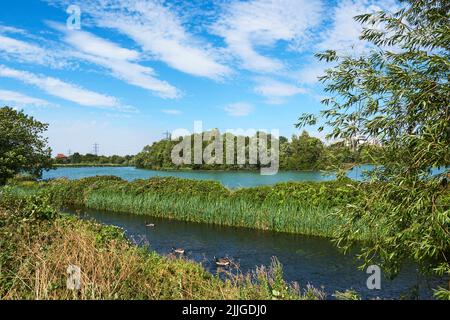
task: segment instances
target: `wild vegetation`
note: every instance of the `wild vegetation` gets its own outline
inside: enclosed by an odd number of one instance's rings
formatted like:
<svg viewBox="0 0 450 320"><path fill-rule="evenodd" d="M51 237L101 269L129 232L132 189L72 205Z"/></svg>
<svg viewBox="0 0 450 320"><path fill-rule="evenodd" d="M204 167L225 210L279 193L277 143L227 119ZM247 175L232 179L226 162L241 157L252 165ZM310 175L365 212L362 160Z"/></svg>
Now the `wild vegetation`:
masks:
<svg viewBox="0 0 450 320"><path fill-rule="evenodd" d="M333 64L321 79L329 97L322 102L328 107L321 113L327 126L332 128L331 138L346 139L359 135L375 138L382 142L383 148L378 161L381 165L373 173L369 185L379 185L378 189L369 187L358 200L339 211L339 216L348 222L340 225L337 244L347 250L354 242L354 235L360 232L358 222L365 220L367 227L383 229L381 236L363 246L360 255L366 265L379 264L385 271L396 275L405 261L415 261L424 272L431 272L440 275L450 275L450 216L448 170L440 175L432 175L430 168L437 167L450 168L450 26L449 22L450 2L441 0L421 1L404 1L402 9L395 13L379 12L357 16L356 20L365 25L360 39L367 42L370 52L357 56L340 55L332 50L317 54L318 58ZM316 116L307 114L300 117L299 126L316 124ZM450 288L442 288L439 296L450 298Z"/></svg>
<svg viewBox="0 0 450 320"><path fill-rule="evenodd" d="M158 178L128 182L115 177L99 177L70 181L63 179L46 182L21 181L2 188L0 213L0 294L6 298L70 298L62 283L63 268L72 261L85 265L86 286L80 298L270 298L277 292L276 297L296 298L301 297L292 286L287 289L278 272L272 278L264 274L256 283L244 277L237 281L223 282L207 273L197 265L182 261L172 261L130 246L116 229L100 227L94 224L58 215L51 206L80 206L111 211L123 211L191 221L324 236L334 236L339 247L348 250L358 241L359 255L365 265L377 264L392 276L396 275L405 262L415 262L422 272L450 277L450 205L449 170L434 176L430 168L450 167L450 25L448 21L450 2L443 0L403 1L402 9L395 13L379 12L355 17L365 26L361 36L369 51L357 56L340 55L332 50L317 54L318 58L333 64L321 79L329 97L323 101L327 108L321 113L327 127L331 129L330 138L351 142L361 136L381 142L382 148L340 143L328 147L305 133L290 140L280 137L280 169L300 170L325 168L330 164L346 164L375 161L379 165L372 173L369 182L338 181L319 183L289 183L231 191L214 182L181 180L173 178ZM19 171L37 175L48 166L49 152L41 135L47 126L6 106L0 112L0 185ZM177 141L163 140L145 148L135 159L137 167L157 169L175 168L170 158L170 150ZM185 167L191 169L257 169L259 165L240 166L212 165ZM316 115L306 114L299 119L298 127L318 124ZM450 300L450 288L439 288L436 297Z"/></svg>
<svg viewBox="0 0 450 320"><path fill-rule="evenodd" d="M42 135L46 130L48 125L40 122L25 114L21 111L17 111L9 107L0 108L0 185L4 184L8 178L12 177L18 173L27 173L39 177L44 169L51 167L51 161L50 157L51 151L47 146L47 139L44 139Z"/></svg>
<svg viewBox="0 0 450 320"><path fill-rule="evenodd" d="M297 284L286 283L283 279L282 268L279 262L274 259L270 268L262 267L247 275L240 274L227 277L225 281L205 271L201 265L187 260L160 256L146 249L133 246L125 239L122 229L110 226L102 226L93 222L80 220L74 217L59 214L53 207L49 198L44 194L21 197L12 196L3 189L0 201L0 299L203 299L325 299L324 293L307 285L302 291ZM81 286L79 291L73 291L66 288L68 265L75 265L81 268Z"/></svg>
<svg viewBox="0 0 450 320"><path fill-rule="evenodd" d="M59 179L47 182L20 182L10 187L18 194L46 190L54 204L64 207L84 207L115 212L126 212L196 222L261 229L282 232L331 237L342 220L332 215L337 208L356 201L361 192L360 183L349 181L289 183L234 190L227 189L218 182L155 177L147 180L139 180L128 182L116 177L107 177L103 176L75 180ZM358 239L367 238L374 231L358 234Z"/></svg>

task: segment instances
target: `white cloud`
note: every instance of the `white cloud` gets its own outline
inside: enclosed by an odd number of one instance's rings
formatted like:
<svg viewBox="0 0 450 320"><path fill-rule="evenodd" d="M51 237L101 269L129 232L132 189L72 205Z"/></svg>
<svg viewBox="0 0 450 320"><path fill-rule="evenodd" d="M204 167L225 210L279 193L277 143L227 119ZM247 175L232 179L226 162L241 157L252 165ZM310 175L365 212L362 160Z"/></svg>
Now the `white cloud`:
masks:
<svg viewBox="0 0 450 320"><path fill-rule="evenodd" d="M224 38L231 53L239 59L243 68L258 72L275 72L285 68L284 63L279 59L265 56L257 51L258 47L272 47L280 41L284 41L294 46L308 40L311 29L319 24L321 20L322 4L320 0L255 0L247 2L235 1L225 6L223 14L213 26L211 31Z"/></svg>
<svg viewBox="0 0 450 320"><path fill-rule="evenodd" d="M11 103L18 107L28 106L45 107L53 106L55 105L45 100L28 96L19 92L6 90L0 90L0 101L7 103Z"/></svg>
<svg viewBox="0 0 450 320"><path fill-rule="evenodd" d="M335 50L342 54L359 55L367 51L370 47L368 42L359 39L363 28L360 22L355 21L354 17L360 14L374 12L382 10L395 11L399 9L397 0L341 0L333 7L328 10L332 12L330 26L320 32L319 41L312 45L315 51ZM318 81L318 77L324 74L325 69L331 66L319 61L315 61L308 64L296 73L296 78L301 84L315 85Z"/></svg>
<svg viewBox="0 0 450 320"><path fill-rule="evenodd" d="M96 56L107 58L113 60L135 60L139 58L139 54L137 51L123 48L116 44L110 41L103 39L88 32L82 31L72 31L66 28L59 28L57 29L66 31L65 38L66 42L82 52Z"/></svg>
<svg viewBox="0 0 450 320"><path fill-rule="evenodd" d="M216 52L212 47L196 38L185 29L180 18L166 7L158 0L140 0L136 1L126 0L98 0L82 4L83 13L90 15L98 26L106 28L114 29L134 40L152 58L163 62L175 69L192 75L215 79L221 79L230 74L231 70L220 62Z"/></svg>
<svg viewBox="0 0 450 320"><path fill-rule="evenodd" d="M360 22L355 21L354 17L360 14L369 13L383 10L394 11L399 9L398 2L394 0L342 0L333 8L332 23L331 27L321 34L322 41L316 46L318 50L322 51L327 50L334 50L348 54L350 53L359 54L365 51L368 47L368 43L359 39L363 28Z"/></svg>
<svg viewBox="0 0 450 320"><path fill-rule="evenodd" d="M124 48L110 41L103 39L88 32L82 31L72 31L53 23L48 23L53 27L61 31L65 32L64 41L78 51L68 52L72 57L85 60L103 67L110 70L111 74L115 77L132 85L137 86L150 91L164 98L178 98L180 94L177 89L165 81L160 80L154 77L155 73L153 69L139 64L133 61L140 59L140 52Z"/></svg>
<svg viewBox="0 0 450 320"><path fill-rule="evenodd" d="M122 105L117 98L85 89L76 85L65 82L59 79L35 74L29 72L12 69L2 65L0 65L0 77L5 77L19 80L27 84L36 86L50 95L74 102L80 105L87 106L108 108L126 111L133 111L132 107Z"/></svg>
<svg viewBox="0 0 450 320"><path fill-rule="evenodd" d="M312 85L318 82L319 82L319 77L324 75L326 67L327 66L320 64L322 63L313 63L302 69L296 74L297 78L300 83L305 84Z"/></svg>
<svg viewBox="0 0 450 320"><path fill-rule="evenodd" d="M182 113L180 110L174 109L162 109L164 110L160 110L164 113L172 115L178 115Z"/></svg>
<svg viewBox="0 0 450 320"><path fill-rule="evenodd" d="M287 83L278 81L271 79L266 78L262 78L257 80L259 84L254 88L255 92L267 98L267 103L274 104L279 104L283 103L285 98L291 97L300 94L308 92L303 88Z"/></svg>
<svg viewBox="0 0 450 320"><path fill-rule="evenodd" d="M238 103L233 103L228 105L224 107L224 109L230 116L239 117L246 116L250 114L253 110L253 106L247 103L243 102L236 102Z"/></svg>
<svg viewBox="0 0 450 320"><path fill-rule="evenodd" d="M11 33L22 34L24 35L28 33L25 30L18 28L10 26L0 25L0 33Z"/></svg>
<svg viewBox="0 0 450 320"><path fill-rule="evenodd" d="M53 68L62 68L67 66L68 64L65 58L57 53L54 49L45 49L35 44L21 40L6 36L0 34L0 57L17 62L28 63L50 66Z"/></svg>

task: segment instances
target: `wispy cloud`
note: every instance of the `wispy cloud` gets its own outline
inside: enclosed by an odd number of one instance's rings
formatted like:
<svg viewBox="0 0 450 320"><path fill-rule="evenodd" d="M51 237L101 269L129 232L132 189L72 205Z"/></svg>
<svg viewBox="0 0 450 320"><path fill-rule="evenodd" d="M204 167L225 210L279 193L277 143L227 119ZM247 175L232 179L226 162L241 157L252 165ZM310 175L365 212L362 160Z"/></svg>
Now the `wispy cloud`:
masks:
<svg viewBox="0 0 450 320"><path fill-rule="evenodd" d="M315 51L319 52L327 50L335 50L342 54L358 55L363 53L371 47L368 42L363 41L359 38L363 29L361 23L354 20L354 17L360 14L374 12L382 10L394 11L400 8L397 0L341 0L334 6L328 8L328 12L331 12L331 22L329 26L318 31L318 42L311 44ZM297 72L297 80L301 83L311 85L317 83L319 76L324 74L324 69L329 66L317 61L313 61Z"/></svg>
<svg viewBox="0 0 450 320"><path fill-rule="evenodd" d="M91 33L84 31L72 31L60 25L49 22L50 26L64 33L64 41L73 48L68 53L71 57L84 60L100 66L109 70L111 75L132 85L137 86L150 91L163 98L176 98L180 96L180 92L176 88L165 81L157 79L153 69L135 62L136 60L140 59L140 54L138 51L124 48L113 42L99 37Z"/></svg>
<svg viewBox="0 0 450 320"><path fill-rule="evenodd" d="M293 46L309 38L311 29L319 24L321 18L322 4L320 0L315 1L305 0L255 0L247 2L235 1L226 5L220 18L212 27L212 31L224 39L231 53L239 59L243 68L253 71L266 73L279 71L285 67L284 63L280 59L264 55L258 51L258 47L273 47L281 41Z"/></svg>
<svg viewBox="0 0 450 320"><path fill-rule="evenodd" d="M28 33L25 30L18 28L10 26L8 26L0 24L0 33L9 33L22 34L24 35Z"/></svg>
<svg viewBox="0 0 450 320"><path fill-rule="evenodd" d="M160 110L164 113L172 115L180 115L182 112L180 110L174 109L162 109L164 110Z"/></svg>
<svg viewBox="0 0 450 320"><path fill-rule="evenodd" d="M158 60L179 71L196 76L209 78L217 80L222 79L232 73L229 68L220 62L220 57L210 45L191 34L183 25L181 20L174 11L170 11L160 0L95 0L88 3L84 2L80 4L83 9L83 13L89 15L99 27L114 29L135 41L142 49L148 55L154 60ZM68 3L63 0L60 3Z"/></svg>
<svg viewBox="0 0 450 320"><path fill-rule="evenodd" d="M17 62L35 64L47 66L58 69L68 66L68 60L58 51L53 48L44 48L34 43L4 35L3 36L0 31L0 55L3 59Z"/></svg>
<svg viewBox="0 0 450 320"><path fill-rule="evenodd" d="M307 90L292 84L274 80L267 78L261 78L257 79L258 85L254 88L255 92L267 98L267 103L274 104L280 104L284 103L285 99L294 96L298 94L303 94L307 92Z"/></svg>
<svg viewBox="0 0 450 320"><path fill-rule="evenodd" d="M0 64L0 77L12 78L23 82L30 85L36 86L48 94L57 97L76 103L83 106L98 107L114 109L125 111L134 111L133 107L122 105L117 98L91 91L70 83L65 82L59 79L35 74L25 71L9 68Z"/></svg>
<svg viewBox="0 0 450 320"><path fill-rule="evenodd" d="M317 44L317 50L323 50L332 49L344 53L353 53L360 54L367 49L368 43L359 39L363 28L360 22L355 21L354 17L360 14L375 12L383 10L392 11L399 9L399 3L395 0L341 0L332 10L332 22L331 27L324 31L321 35L322 41Z"/></svg>
<svg viewBox="0 0 450 320"><path fill-rule="evenodd" d="M243 102L236 102L238 103L233 103L228 105L224 107L224 110L231 116L236 117L240 117L249 115L253 110L253 106L250 104Z"/></svg>
<svg viewBox="0 0 450 320"><path fill-rule="evenodd" d="M4 103L11 104L15 107L31 106L40 107L48 107L55 106L55 104L49 102L49 101L29 96L19 92L7 90L0 90L0 101Z"/></svg>

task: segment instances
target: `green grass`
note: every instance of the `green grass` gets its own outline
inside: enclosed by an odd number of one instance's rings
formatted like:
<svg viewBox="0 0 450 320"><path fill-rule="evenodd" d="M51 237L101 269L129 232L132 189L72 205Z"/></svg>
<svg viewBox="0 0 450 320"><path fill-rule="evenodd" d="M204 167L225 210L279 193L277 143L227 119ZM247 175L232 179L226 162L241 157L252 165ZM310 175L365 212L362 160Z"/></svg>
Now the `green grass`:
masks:
<svg viewBox="0 0 450 320"><path fill-rule="evenodd" d="M325 294L319 290L309 287L301 289L298 285L284 282L282 267L275 258L269 268L258 268L251 274L229 275L224 282L218 276L210 274L199 264L185 259L165 257L134 246L127 241L122 230L111 226L103 226L91 221L84 221L71 216L61 215L53 209L48 194L27 196L3 192L0 202L0 300L17 299L213 299L270 299L325 299ZM75 265L81 268L81 288L77 293L66 288L68 265Z"/></svg>
<svg viewBox="0 0 450 320"><path fill-rule="evenodd" d="M308 235L331 237L336 229L342 222L333 212L354 201L359 196L357 182L323 182L283 183L271 186L230 190L224 187L218 182L155 177L147 180L139 180L128 182L116 177L106 177L102 176L71 181L64 179L60 179L48 182L21 182L10 187L20 193L28 193L43 189L49 193L54 203L61 207L82 207L113 212L124 212L193 222L250 228ZM361 239L370 233L361 233Z"/></svg>

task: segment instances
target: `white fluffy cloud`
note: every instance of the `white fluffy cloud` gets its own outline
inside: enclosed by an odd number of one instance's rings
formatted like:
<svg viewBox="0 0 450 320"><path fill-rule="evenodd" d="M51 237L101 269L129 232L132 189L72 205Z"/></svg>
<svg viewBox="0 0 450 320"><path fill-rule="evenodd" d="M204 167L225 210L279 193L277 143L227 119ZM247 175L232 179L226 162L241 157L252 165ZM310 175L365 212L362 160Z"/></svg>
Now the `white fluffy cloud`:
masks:
<svg viewBox="0 0 450 320"><path fill-rule="evenodd" d="M228 105L224 107L224 110L231 116L236 117L240 117L249 115L253 110L253 106L247 103L243 102L236 102L238 103L233 103Z"/></svg>
<svg viewBox="0 0 450 320"><path fill-rule="evenodd" d="M49 24L53 27L65 33L64 37L64 41L74 49L68 53L74 58L81 59L100 66L109 70L111 75L127 83L150 91L163 98L176 98L180 96L179 92L176 88L165 81L157 79L153 69L135 62L141 57L139 51L124 48L115 43L97 36L91 33L83 31L71 31L65 28L55 24Z"/></svg>
<svg viewBox="0 0 450 320"><path fill-rule="evenodd" d="M254 88L255 92L267 98L267 103L274 104L282 104L286 98L294 96L298 94L302 94L307 92L305 89L292 84L274 80L266 78L262 78L257 80L259 84Z"/></svg>
<svg viewBox="0 0 450 320"><path fill-rule="evenodd" d="M172 68L191 75L215 79L222 79L231 73L230 69L219 61L219 57L213 48L188 32L175 12L171 11L158 0L98 0L82 4L83 12L91 16L97 25L104 28L114 29L135 41L145 53L155 59L163 62Z"/></svg>
<svg viewBox="0 0 450 320"><path fill-rule="evenodd" d="M67 62L65 58L54 51L49 49L45 49L40 46L39 45L7 36L0 33L0 56L7 60L12 60L16 62L30 63L48 66L59 69L67 66Z"/></svg>
<svg viewBox="0 0 450 320"><path fill-rule="evenodd" d="M53 106L55 105L45 100L33 97L23 94L19 92L7 90L0 90L0 101L6 103L10 103L14 106L22 107L27 106L46 107Z"/></svg>
<svg viewBox="0 0 450 320"><path fill-rule="evenodd" d="M367 43L359 39L363 28L360 22L355 21L354 17L361 14L375 12L383 10L394 11L400 8L396 0L341 0L332 10L332 24L330 28L323 32L321 36L322 40L317 46L317 50L335 50L344 53L362 53L367 47Z"/></svg>
<svg viewBox="0 0 450 320"><path fill-rule="evenodd" d="M15 79L23 82L27 84L35 86L46 92L47 94L67 100L85 106L100 107L120 110L125 111L133 111L133 108L128 106L123 106L117 98L85 89L76 85L65 82L59 79L35 74L25 71L9 68L0 64L0 77L5 77Z"/></svg>
<svg viewBox="0 0 450 320"><path fill-rule="evenodd" d="M331 22L329 26L319 32L319 42L311 44L315 51L335 50L341 54L350 54L357 55L361 54L369 49L369 44L359 39L364 26L360 23L354 20L355 16L366 13L374 12L382 10L395 11L399 9L399 5L397 1L393 0L341 0L335 6L328 9L331 14ZM314 61L297 72L297 78L300 83L313 85L318 82L318 76L323 75L326 68L330 66L317 61Z"/></svg>
<svg viewBox="0 0 450 320"><path fill-rule="evenodd" d="M230 52L239 59L243 68L253 71L266 73L279 71L285 67L283 61L277 58L266 56L257 51L259 47L271 47L282 41L294 45L308 40L312 28L318 25L321 20L322 4L321 0L253 0L247 2L235 1L225 6L224 11L219 19L212 28L213 32L224 38Z"/></svg>

